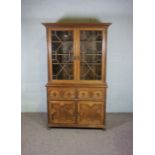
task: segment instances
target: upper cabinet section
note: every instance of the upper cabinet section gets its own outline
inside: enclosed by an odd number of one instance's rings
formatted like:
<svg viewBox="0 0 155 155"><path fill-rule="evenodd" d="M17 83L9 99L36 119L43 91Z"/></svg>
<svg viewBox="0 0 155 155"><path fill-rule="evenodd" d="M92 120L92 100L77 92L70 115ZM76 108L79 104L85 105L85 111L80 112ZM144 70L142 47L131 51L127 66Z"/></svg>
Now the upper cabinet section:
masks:
<svg viewBox="0 0 155 155"><path fill-rule="evenodd" d="M107 29L110 23L93 24L92 23L88 24L70 24L44 23L47 29L47 34L48 56L48 75L49 82L81 82L79 81L87 82L96 81L105 83L106 53L106 47Z"/></svg>

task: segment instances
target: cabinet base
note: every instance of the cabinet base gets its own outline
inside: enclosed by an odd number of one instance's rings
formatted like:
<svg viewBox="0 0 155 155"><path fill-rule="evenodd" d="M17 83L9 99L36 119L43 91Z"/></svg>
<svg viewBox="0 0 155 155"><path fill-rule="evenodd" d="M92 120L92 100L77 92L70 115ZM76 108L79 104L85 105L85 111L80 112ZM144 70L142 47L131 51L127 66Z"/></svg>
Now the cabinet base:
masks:
<svg viewBox="0 0 155 155"><path fill-rule="evenodd" d="M106 129L105 126L106 125L86 125L72 124L71 125L69 124L65 125L67 124L48 124L48 128L89 128L96 129L94 128L98 129L96 128L101 129Z"/></svg>

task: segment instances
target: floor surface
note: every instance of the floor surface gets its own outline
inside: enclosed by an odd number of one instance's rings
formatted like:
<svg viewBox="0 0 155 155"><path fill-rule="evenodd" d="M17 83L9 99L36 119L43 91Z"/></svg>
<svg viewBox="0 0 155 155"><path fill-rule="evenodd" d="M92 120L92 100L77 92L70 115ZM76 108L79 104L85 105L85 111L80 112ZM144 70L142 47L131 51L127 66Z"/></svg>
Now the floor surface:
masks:
<svg viewBox="0 0 155 155"><path fill-rule="evenodd" d="M111 113L107 114L107 124L106 130L96 129L78 129L58 128L54 128L48 129L46 125L46 113L22 113L21 133L22 149L22 155L132 155L133 145L133 129L132 113Z"/></svg>

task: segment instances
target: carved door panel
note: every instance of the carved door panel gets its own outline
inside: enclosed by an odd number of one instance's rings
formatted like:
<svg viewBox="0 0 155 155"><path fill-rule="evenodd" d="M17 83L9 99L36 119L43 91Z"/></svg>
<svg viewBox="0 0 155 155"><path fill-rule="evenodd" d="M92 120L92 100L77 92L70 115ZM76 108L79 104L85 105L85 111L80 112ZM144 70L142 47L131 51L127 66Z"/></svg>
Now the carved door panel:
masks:
<svg viewBox="0 0 155 155"><path fill-rule="evenodd" d="M78 104L78 124L89 125L94 125L103 124L103 102L99 102L83 101L79 101Z"/></svg>
<svg viewBox="0 0 155 155"><path fill-rule="evenodd" d="M70 124L71 122L71 124L75 123L75 103L72 101L50 101L49 104L49 122L52 123L68 124Z"/></svg>

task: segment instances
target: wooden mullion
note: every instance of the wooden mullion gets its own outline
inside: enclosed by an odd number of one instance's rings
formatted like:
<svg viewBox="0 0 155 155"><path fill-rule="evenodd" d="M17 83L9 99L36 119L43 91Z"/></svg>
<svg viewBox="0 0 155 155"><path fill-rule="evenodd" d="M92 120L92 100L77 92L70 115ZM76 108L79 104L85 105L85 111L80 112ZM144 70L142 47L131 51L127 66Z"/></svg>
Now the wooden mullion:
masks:
<svg viewBox="0 0 155 155"><path fill-rule="evenodd" d="M77 70L77 74L76 77L77 75L77 80L80 80L80 30L78 29L76 29L76 58Z"/></svg>
<svg viewBox="0 0 155 155"><path fill-rule="evenodd" d="M77 57L78 59L78 54L79 50L78 43L79 42L78 39L79 41L78 34L78 30L76 29L74 29L74 54L73 58L74 64L74 79L76 82L79 78L78 79L79 75L79 69L78 60Z"/></svg>
<svg viewBox="0 0 155 155"><path fill-rule="evenodd" d="M74 67L73 68L74 78L72 79L76 80L76 79L77 75L76 77L77 71L76 73L77 68L76 61L75 62L76 52L76 31L74 28L73 35L73 58L72 56Z"/></svg>

